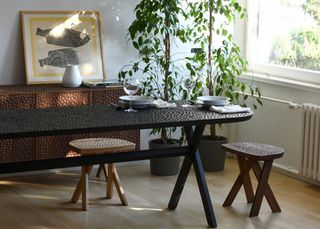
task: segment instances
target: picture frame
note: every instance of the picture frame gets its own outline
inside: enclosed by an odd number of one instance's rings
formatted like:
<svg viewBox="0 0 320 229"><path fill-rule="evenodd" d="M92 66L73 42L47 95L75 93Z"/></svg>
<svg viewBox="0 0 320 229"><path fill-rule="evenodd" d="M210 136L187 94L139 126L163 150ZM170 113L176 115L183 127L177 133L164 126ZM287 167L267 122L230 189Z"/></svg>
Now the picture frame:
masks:
<svg viewBox="0 0 320 229"><path fill-rule="evenodd" d="M20 11L21 17L24 49L27 84L38 84L61 83L63 74L67 65L78 65L82 80L106 80L103 57L103 48L101 28L101 19L98 11Z"/></svg>

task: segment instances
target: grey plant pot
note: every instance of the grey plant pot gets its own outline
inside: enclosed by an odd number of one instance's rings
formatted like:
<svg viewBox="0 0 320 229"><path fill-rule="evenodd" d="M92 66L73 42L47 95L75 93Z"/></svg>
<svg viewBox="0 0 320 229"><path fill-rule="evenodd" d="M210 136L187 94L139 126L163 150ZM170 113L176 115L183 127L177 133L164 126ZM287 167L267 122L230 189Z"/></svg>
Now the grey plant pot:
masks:
<svg viewBox="0 0 320 229"><path fill-rule="evenodd" d="M178 156L179 157L160 158L154 159L150 159L150 164L151 174L161 176L169 176L178 174L179 168L180 157ZM180 145L178 144L163 144L160 139L149 140L149 148L151 149L166 148L177 147Z"/></svg>
<svg viewBox="0 0 320 229"><path fill-rule="evenodd" d="M224 170L224 168L226 152L222 150L222 149L221 145L227 143L228 141L227 137L219 136L215 139L213 139L208 136L203 136L201 140L200 141L199 149L200 155L202 161L203 167L205 171L219 171Z"/></svg>

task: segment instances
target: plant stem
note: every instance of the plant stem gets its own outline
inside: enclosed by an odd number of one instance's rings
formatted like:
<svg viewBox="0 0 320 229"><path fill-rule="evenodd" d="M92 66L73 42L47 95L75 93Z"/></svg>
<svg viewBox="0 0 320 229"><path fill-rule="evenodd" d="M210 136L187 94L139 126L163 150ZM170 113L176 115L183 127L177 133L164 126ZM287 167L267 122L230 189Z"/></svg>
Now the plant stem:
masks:
<svg viewBox="0 0 320 229"><path fill-rule="evenodd" d="M167 144L168 140L167 136L167 132L165 128L161 128L161 139L163 140L164 144Z"/></svg>
<svg viewBox="0 0 320 229"><path fill-rule="evenodd" d="M170 48L171 50L170 43L170 35L167 29L167 31L165 34L164 45L165 43L165 64L164 81L164 100L167 101L169 100L168 87L168 79L170 72L169 74L170 60ZM169 19L169 15L167 14L166 13L165 24L166 28L169 29L170 23Z"/></svg>
<svg viewBox="0 0 320 229"><path fill-rule="evenodd" d="M215 124L210 124L210 135L211 137L215 137L216 135L216 128Z"/></svg>
<svg viewBox="0 0 320 229"><path fill-rule="evenodd" d="M214 95L213 88L214 84L213 86L212 66L212 36L213 36L212 32L213 22L212 24L213 16L213 11L212 7L211 0L209 0L209 26L208 47L208 58L207 75L208 83L209 95Z"/></svg>

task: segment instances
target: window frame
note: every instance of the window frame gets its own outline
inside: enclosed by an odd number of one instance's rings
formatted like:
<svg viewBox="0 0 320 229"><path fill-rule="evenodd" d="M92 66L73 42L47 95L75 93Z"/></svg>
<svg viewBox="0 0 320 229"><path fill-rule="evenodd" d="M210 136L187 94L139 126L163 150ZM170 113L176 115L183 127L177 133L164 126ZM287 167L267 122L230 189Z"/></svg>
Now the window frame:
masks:
<svg viewBox="0 0 320 229"><path fill-rule="evenodd" d="M253 56L253 52L256 46L257 40L255 34L257 34L257 21L258 9L259 9L258 5L260 0L256 0L254 1L250 0L246 0L246 6L248 13L248 18L246 24L246 29L245 49L246 57L248 61L249 65L249 69L254 73L256 73L269 76L270 75L276 76L280 78L291 80L318 85L320 85L320 71L316 71L283 66L279 65L255 62Z"/></svg>

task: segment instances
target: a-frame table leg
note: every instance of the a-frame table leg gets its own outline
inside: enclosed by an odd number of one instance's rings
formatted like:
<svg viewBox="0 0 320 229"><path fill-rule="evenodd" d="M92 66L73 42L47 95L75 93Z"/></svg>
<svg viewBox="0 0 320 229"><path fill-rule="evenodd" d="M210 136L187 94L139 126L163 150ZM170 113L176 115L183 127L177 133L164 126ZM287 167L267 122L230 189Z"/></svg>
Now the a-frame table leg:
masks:
<svg viewBox="0 0 320 229"><path fill-rule="evenodd" d="M206 181L203 168L198 149L200 141L203 131L205 127L204 125L196 126L194 132L191 126L184 127L188 144L189 150L189 154L185 158L182 167L180 171L172 194L169 202L168 209L174 210L177 206L187 178L192 164L193 164L201 197L207 220L209 227L217 227L217 225L212 205L211 200Z"/></svg>

